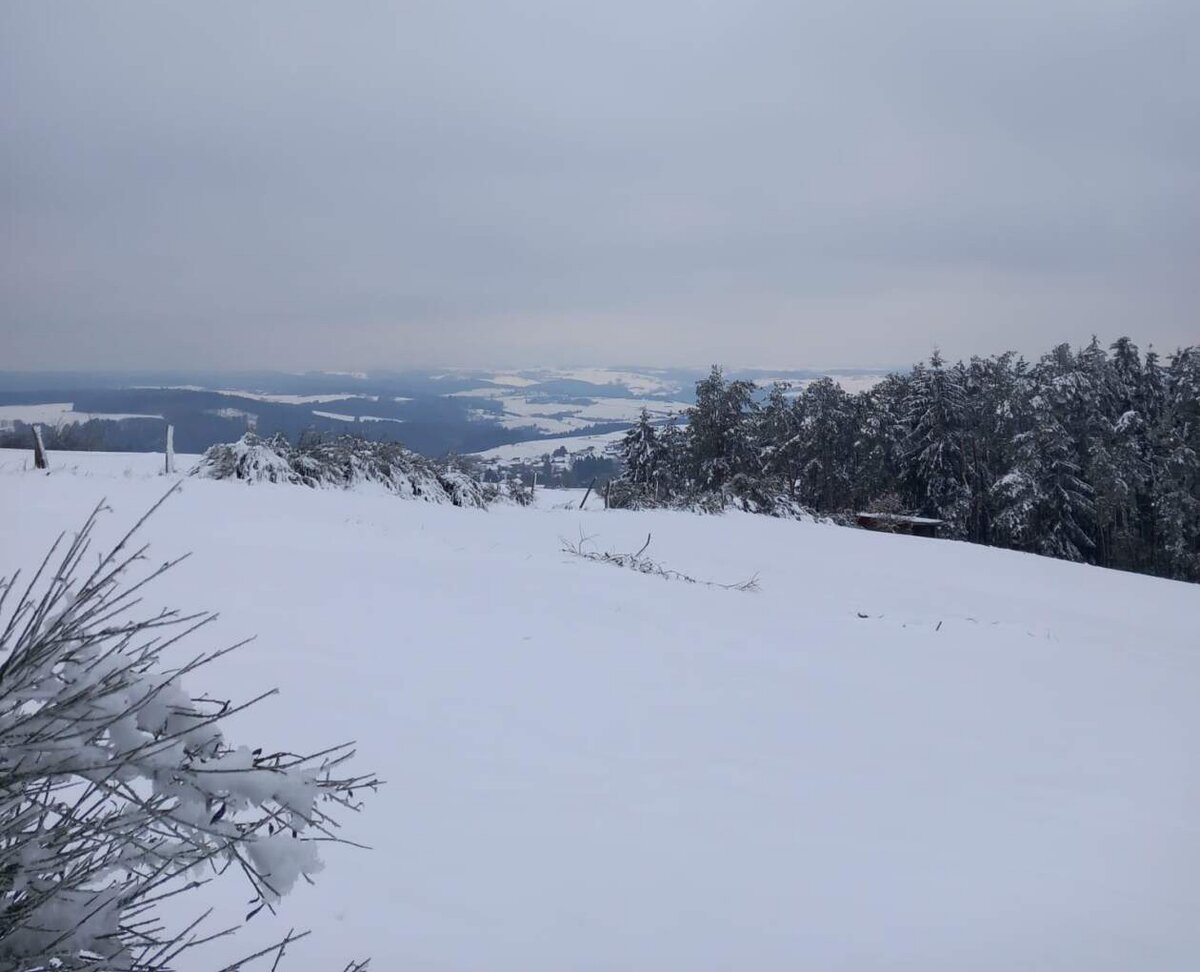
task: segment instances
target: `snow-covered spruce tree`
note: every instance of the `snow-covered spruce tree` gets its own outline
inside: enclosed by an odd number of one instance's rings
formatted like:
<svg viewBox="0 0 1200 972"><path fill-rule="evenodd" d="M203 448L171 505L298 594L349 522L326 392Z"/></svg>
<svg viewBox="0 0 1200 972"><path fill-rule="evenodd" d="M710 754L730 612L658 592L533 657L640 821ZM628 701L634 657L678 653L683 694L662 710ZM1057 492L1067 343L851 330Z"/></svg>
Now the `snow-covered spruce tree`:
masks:
<svg viewBox="0 0 1200 972"><path fill-rule="evenodd" d="M1177 352L1170 359L1165 382L1163 412L1154 430L1151 464L1151 485L1156 537L1160 538L1155 571L1182 580L1200 581L1200 348L1187 348Z"/></svg>
<svg viewBox="0 0 1200 972"><path fill-rule="evenodd" d="M764 477L775 482L778 489L795 498L797 484L803 464L802 410L798 398L789 397L790 385L784 382L774 382L766 400L755 414L751 430L752 444Z"/></svg>
<svg viewBox="0 0 1200 972"><path fill-rule="evenodd" d="M689 457L687 435L673 419L658 431L659 458L656 469L656 492L664 499L670 499L686 489L688 479Z"/></svg>
<svg viewBox="0 0 1200 972"><path fill-rule="evenodd" d="M860 406L856 417L853 444L857 474L854 484L854 504L861 509L875 509L877 500L888 496L888 505L896 506L893 512L905 512L915 503L902 495L903 483L898 469L906 433L903 423L903 405L908 395L908 382L905 376L892 374L885 377L873 388L856 396Z"/></svg>
<svg viewBox="0 0 1200 972"><path fill-rule="evenodd" d="M720 491L738 477L754 476L759 472L747 430L747 421L754 409L754 384L746 380L726 381L720 368L714 365L708 377L696 383L696 402L687 412L687 435L690 463L690 477L695 488L701 491Z"/></svg>
<svg viewBox="0 0 1200 972"><path fill-rule="evenodd" d="M962 437L966 408L963 368L961 364L947 369L939 352L935 349L927 367L919 366L914 369L905 408L909 431L903 461L903 470L917 501L921 513L948 521L955 534L963 534L970 501Z"/></svg>
<svg viewBox="0 0 1200 972"><path fill-rule="evenodd" d="M378 785L372 776L345 775L342 767L353 751L344 745L306 756L230 743L223 734L222 722L248 705L189 695L184 679L231 649L197 654L181 665L168 662L168 650L212 619L213 615L137 611L143 587L179 562L138 570L146 561L146 547L131 544L144 518L90 571L85 567L100 506L72 539L59 538L28 585L18 589L16 574L0 582L0 968L7 970L167 970L214 938L237 930L202 928L203 910L193 923L169 929L160 907L166 899L190 900L190 891L231 870L247 882L250 898L247 920L319 870L318 842L337 839L336 812L359 809L355 794ZM279 957L291 937L259 955Z"/></svg>
<svg viewBox="0 0 1200 972"><path fill-rule="evenodd" d="M1142 418L1123 404L1112 361L1095 336L1090 343L1073 355L1066 345L1057 348L1036 367L1037 395L1055 400L1065 430L1074 443L1083 480L1091 486L1095 493L1094 551L1090 559L1104 567L1127 561L1131 552L1130 541L1136 535L1136 496L1144 473L1133 446L1135 436L1131 434Z"/></svg>
<svg viewBox="0 0 1200 972"><path fill-rule="evenodd" d="M1080 477L1080 466L1073 444L1050 404L1040 395L1033 400L1033 428L1017 436L1013 469L994 486L998 508L995 525L997 536L1003 545L1072 561L1087 561L1094 548L1093 535L1095 508L1093 487Z"/></svg>
<svg viewBox="0 0 1200 972"><path fill-rule="evenodd" d="M800 397L798 407L801 417L801 453L804 459L800 472L800 498L807 505L821 512L832 512L844 509L850 504L851 496L850 464L853 458L854 431L848 396L838 384L827 377L809 383Z"/></svg>
<svg viewBox="0 0 1200 972"><path fill-rule="evenodd" d="M624 468L624 478L633 486L652 494L654 487L661 452L656 431L650 421L648 411L643 407L637 422L624 436L620 444L619 455Z"/></svg>
<svg viewBox="0 0 1200 972"><path fill-rule="evenodd" d="M991 505L991 489L1000 474L997 461L1003 457L1005 440L1011 441L1011 433L1007 437L996 430L1006 422L1002 417L1004 411L1003 378L1008 374L1008 356L1000 358L982 359L974 356L962 370L964 402L961 442L967 502L963 514L962 537L975 542L989 542L991 519L994 511Z"/></svg>

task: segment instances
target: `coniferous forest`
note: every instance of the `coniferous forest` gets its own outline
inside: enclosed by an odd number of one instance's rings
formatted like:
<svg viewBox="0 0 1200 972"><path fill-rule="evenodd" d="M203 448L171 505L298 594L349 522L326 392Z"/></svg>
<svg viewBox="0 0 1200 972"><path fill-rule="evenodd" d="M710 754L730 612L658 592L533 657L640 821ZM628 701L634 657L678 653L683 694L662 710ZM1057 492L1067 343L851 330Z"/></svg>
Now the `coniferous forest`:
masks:
<svg viewBox="0 0 1200 972"><path fill-rule="evenodd" d="M684 426L654 427L644 415L621 443L625 473L612 492L615 506L727 505L774 513L802 508L833 515L859 511L903 512L944 520L944 536L1070 560L1200 582L1200 347L1188 347L1163 359L1122 337L1106 350L1096 339L1078 351L1063 343L1033 363L1014 353L949 364L937 353L905 374L891 374L867 392L849 394L828 377L809 384L797 394L783 383L764 390L745 380L728 380L717 366L699 383Z"/></svg>

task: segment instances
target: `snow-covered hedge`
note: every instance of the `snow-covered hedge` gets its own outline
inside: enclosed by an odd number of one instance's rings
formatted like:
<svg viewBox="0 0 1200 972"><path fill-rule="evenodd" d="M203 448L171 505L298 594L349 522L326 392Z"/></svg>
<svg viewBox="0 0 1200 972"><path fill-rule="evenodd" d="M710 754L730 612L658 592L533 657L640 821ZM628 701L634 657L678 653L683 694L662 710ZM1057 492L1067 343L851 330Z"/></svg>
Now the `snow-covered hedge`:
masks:
<svg viewBox="0 0 1200 972"><path fill-rule="evenodd" d="M353 488L361 484L376 484L402 497L465 507L485 507L488 503L508 496L505 489L480 483L451 460L431 460L394 443L374 442L347 436L292 445L282 434L265 439L248 432L239 442L209 447L191 475L216 479L238 479L248 482L294 483L316 488Z"/></svg>

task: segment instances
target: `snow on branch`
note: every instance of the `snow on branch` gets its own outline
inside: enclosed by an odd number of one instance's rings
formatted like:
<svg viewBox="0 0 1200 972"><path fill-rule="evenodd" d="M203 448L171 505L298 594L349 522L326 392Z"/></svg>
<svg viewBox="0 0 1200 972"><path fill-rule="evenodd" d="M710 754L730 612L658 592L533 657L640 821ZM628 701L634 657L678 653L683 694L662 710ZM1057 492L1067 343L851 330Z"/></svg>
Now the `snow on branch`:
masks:
<svg viewBox="0 0 1200 972"><path fill-rule="evenodd" d="M0 968L162 970L174 967L180 955L236 930L200 931L205 914L182 929L168 930L157 908L165 900L192 890L230 870L241 874L252 890L247 920L320 870L319 841L348 842L337 834L339 812L359 810L358 793L377 789L374 775L347 772L352 743L305 755L236 745L224 738L222 722L266 696L241 703L188 694L185 677L238 647L202 652L171 668L166 652L213 620L215 614L141 610L142 590L183 558L148 567L147 546L133 544L136 533L177 487L165 495L89 572L84 566L104 504L97 505L77 534L60 536L26 585L19 587L19 573L0 580ZM295 934L257 956L280 958Z"/></svg>
<svg viewBox="0 0 1200 972"><path fill-rule="evenodd" d="M632 569L641 573L708 587L747 592L753 592L759 589L757 573L741 583L727 584L699 579L675 570L667 568L646 556L653 535L648 534L645 542L636 553L624 553L606 552L590 549L595 538L581 534L578 541L571 541L561 538L563 552L591 561Z"/></svg>

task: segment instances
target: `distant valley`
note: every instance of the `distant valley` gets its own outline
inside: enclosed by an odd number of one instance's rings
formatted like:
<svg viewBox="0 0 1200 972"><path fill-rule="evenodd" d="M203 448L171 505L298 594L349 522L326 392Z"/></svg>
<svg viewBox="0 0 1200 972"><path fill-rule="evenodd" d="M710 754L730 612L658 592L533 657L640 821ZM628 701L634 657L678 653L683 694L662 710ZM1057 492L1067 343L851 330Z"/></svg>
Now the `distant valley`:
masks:
<svg viewBox="0 0 1200 972"><path fill-rule="evenodd" d="M237 439L249 429L263 435L281 433L294 440L306 432L333 434L349 432L372 440L398 441L425 455L484 453L494 462L501 447L529 443L518 450L522 459L538 459L538 440L548 440L546 454L576 438L584 449L596 444L594 437L624 430L645 408L656 422L670 421L691 404L700 370L614 367L493 371L441 370L367 373L319 372L296 374L273 372L221 373L138 372L97 374L0 372L0 445L23 445L32 424L41 425L55 448L130 451L161 451L166 423L174 425L176 449L199 453L212 444ZM850 392L869 387L885 372L853 369L841 371L756 369L729 373L766 386L780 379L798 389L821 376L830 375Z"/></svg>

